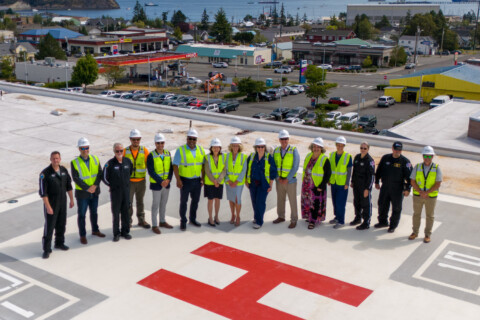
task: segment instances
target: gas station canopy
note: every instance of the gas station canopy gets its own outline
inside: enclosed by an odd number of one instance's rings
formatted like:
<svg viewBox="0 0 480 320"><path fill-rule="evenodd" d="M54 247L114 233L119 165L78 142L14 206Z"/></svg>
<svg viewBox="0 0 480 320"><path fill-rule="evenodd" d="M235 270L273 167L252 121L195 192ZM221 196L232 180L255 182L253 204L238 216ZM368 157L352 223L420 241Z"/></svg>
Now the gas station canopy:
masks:
<svg viewBox="0 0 480 320"><path fill-rule="evenodd" d="M123 55L110 56L100 57L95 57L97 63L102 65L119 66L125 66L143 64L176 60L181 60L193 58L197 56L197 53L189 53L181 54L169 52L156 52L154 53L143 53Z"/></svg>

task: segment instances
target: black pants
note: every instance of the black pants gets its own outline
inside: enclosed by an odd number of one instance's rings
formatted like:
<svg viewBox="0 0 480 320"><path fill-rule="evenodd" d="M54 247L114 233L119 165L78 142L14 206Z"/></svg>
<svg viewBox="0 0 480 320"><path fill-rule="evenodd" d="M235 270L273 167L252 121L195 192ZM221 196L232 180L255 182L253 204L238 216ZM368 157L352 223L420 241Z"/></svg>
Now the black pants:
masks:
<svg viewBox="0 0 480 320"><path fill-rule="evenodd" d="M364 193L365 189L363 188L359 188L353 187L354 201L353 201L355 212L355 220L359 220L363 219L363 224L370 225L371 214L372 210L371 199L371 193L370 191L368 197L364 197Z"/></svg>
<svg viewBox="0 0 480 320"><path fill-rule="evenodd" d="M378 201L378 213L379 211L378 219L379 223L384 224L388 224L388 214L390 207L390 202L392 206L392 213L390 219L390 228L395 228L398 226L402 209L403 195L403 187L387 188L382 185Z"/></svg>
<svg viewBox="0 0 480 320"><path fill-rule="evenodd" d="M44 252L50 252L52 251L51 247L53 232L55 229L55 245L60 245L64 244L65 239L66 219L67 215L67 211L66 202L62 205L56 203L50 202L51 206L54 212L52 215L48 214L44 205L44 218L45 216L44 233L42 239L42 246Z"/></svg>
<svg viewBox="0 0 480 320"><path fill-rule="evenodd" d="M130 205L129 194L129 189L123 189L119 190L115 190L111 191L110 195L111 201L111 209L113 217L113 235L116 236L121 234L122 236L129 234L130 230L130 218L129 209ZM120 219L121 221L121 232L120 229Z"/></svg>
<svg viewBox="0 0 480 320"><path fill-rule="evenodd" d="M188 179L181 177L182 182L183 186L180 191L181 192L179 213L180 213L181 222L186 223L187 219L186 217L188 197L191 197L190 209L189 218L190 221L196 221L196 215L200 198L201 192L201 178Z"/></svg>

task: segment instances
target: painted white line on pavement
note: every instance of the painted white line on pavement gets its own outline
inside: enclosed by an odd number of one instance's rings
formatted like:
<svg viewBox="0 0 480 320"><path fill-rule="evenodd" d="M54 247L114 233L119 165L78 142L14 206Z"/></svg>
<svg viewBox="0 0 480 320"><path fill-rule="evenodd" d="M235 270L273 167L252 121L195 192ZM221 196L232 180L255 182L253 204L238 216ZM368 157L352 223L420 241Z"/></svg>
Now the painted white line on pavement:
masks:
<svg viewBox="0 0 480 320"><path fill-rule="evenodd" d="M21 197L16 199L19 202L13 203L8 203L8 201L2 202L0 204L0 213L26 205L42 199L40 197L37 193L33 193Z"/></svg>
<svg viewBox="0 0 480 320"><path fill-rule="evenodd" d="M439 194L438 199L438 200L451 203L453 204L457 204L476 208L480 208L480 201L454 196L453 195Z"/></svg>
<svg viewBox="0 0 480 320"><path fill-rule="evenodd" d="M33 312L29 311L28 311L13 304L7 301L5 301L1 303L2 306L22 316L26 318L29 318L33 316L34 314Z"/></svg>
<svg viewBox="0 0 480 320"><path fill-rule="evenodd" d="M5 291L10 290L10 288L13 288L23 283L21 280L17 279L6 274L2 272L0 272L0 277L3 278L8 281L11 282L11 285L1 288L0 287L0 292L4 292Z"/></svg>

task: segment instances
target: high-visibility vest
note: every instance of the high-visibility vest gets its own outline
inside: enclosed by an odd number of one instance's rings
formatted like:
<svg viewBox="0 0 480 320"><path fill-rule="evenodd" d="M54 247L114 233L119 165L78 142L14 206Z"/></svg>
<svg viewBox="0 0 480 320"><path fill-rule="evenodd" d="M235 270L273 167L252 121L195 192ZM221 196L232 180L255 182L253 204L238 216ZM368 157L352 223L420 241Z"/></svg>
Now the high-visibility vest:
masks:
<svg viewBox="0 0 480 320"><path fill-rule="evenodd" d="M281 178L286 178L289 174L293 166L294 160L294 153L295 147L289 146L285 153L283 157L282 158L282 154L281 147L277 147L274 151L274 160L277 167L278 177Z"/></svg>
<svg viewBox="0 0 480 320"><path fill-rule="evenodd" d="M80 156L73 160L72 159L72 164L75 169L78 173L81 180L89 186L92 186L95 182L97 175L98 175L100 163L98 157L96 156L89 155L89 167L88 169L85 162ZM83 189L75 183L75 187L78 191Z"/></svg>
<svg viewBox="0 0 480 320"><path fill-rule="evenodd" d="M436 181L437 172L438 164L432 163L429 171L425 178L423 163L419 163L416 167L416 175L415 180L421 190L425 191L429 189L435 185ZM431 192L427 195L432 198L438 196L438 190ZM420 195L420 193L413 189L413 195Z"/></svg>
<svg viewBox="0 0 480 320"><path fill-rule="evenodd" d="M332 152L329 158L332 172L330 179L330 184L335 184L343 187L346 183L347 173L347 166L351 159L351 155L345 152L343 152L340 158L337 167L336 158L336 152Z"/></svg>
<svg viewBox="0 0 480 320"><path fill-rule="evenodd" d="M207 162L209 166L211 172L215 179L219 177L223 170L225 166L225 156L224 154L220 154L218 158L218 164L216 165L212 155L211 154L207 156ZM210 180L206 174L205 175L204 180L204 184L207 185L214 185L214 183ZM220 184L224 184L224 179L220 182Z"/></svg>
<svg viewBox="0 0 480 320"><path fill-rule="evenodd" d="M195 159L193 156L192 151L185 146L187 145L184 145L179 148L177 152L180 152L181 160L179 166L178 165L179 170L179 174L181 177L188 178L201 177L202 170L205 154L204 148L196 145Z"/></svg>
<svg viewBox="0 0 480 320"><path fill-rule="evenodd" d="M322 183L324 175L324 165L327 159L327 157L325 154L321 154L317 159L312 169L311 175L314 183L315 187L317 187ZM302 180L304 179L306 169L310 161L313 154L313 153L310 152L307 156L304 162Z"/></svg>
<svg viewBox="0 0 480 320"><path fill-rule="evenodd" d="M170 171L171 163L171 156L169 151L165 149L163 154L159 154L155 149L153 152L151 152L153 159L154 165L154 169L155 173L159 175L163 180L167 179ZM150 178L150 182L153 183L157 183L151 176ZM163 155L163 160L162 158Z"/></svg>
<svg viewBox="0 0 480 320"><path fill-rule="evenodd" d="M233 163L233 155L231 152L227 154L226 162L227 164L227 172L226 172L229 179L229 181L235 182L238 178L242 171L247 157L242 153L238 153L235 162L235 166ZM245 181L245 175L242 180L243 181L238 181L237 185L240 186L240 185L244 185Z"/></svg>
<svg viewBox="0 0 480 320"><path fill-rule="evenodd" d="M270 174L269 153L265 153L264 158L265 165L265 169L264 171L265 177L268 183L270 183ZM251 181L251 174L252 172L251 167L256 153L251 153L248 165L247 180L247 181L250 185Z"/></svg>
<svg viewBox="0 0 480 320"><path fill-rule="evenodd" d="M131 175L131 178L145 178L146 176L146 169L145 152L145 148L142 146L139 147L136 158L133 157L133 154L130 146L125 149L125 157L130 159L133 165L133 171Z"/></svg>

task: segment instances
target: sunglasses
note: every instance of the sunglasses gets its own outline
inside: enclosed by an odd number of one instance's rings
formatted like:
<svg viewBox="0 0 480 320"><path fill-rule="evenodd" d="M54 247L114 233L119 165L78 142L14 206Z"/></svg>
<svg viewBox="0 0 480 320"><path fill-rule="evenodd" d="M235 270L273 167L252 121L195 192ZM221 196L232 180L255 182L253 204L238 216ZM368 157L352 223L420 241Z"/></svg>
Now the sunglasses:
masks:
<svg viewBox="0 0 480 320"><path fill-rule="evenodd" d="M197 141L197 138L188 137L188 140L191 141Z"/></svg>
<svg viewBox="0 0 480 320"><path fill-rule="evenodd" d="M154 142L157 144L164 144L166 142Z"/></svg>
<svg viewBox="0 0 480 320"><path fill-rule="evenodd" d="M368 150L368 148L364 147L360 147L361 150Z"/></svg>
<svg viewBox="0 0 480 320"><path fill-rule="evenodd" d="M433 158L433 155L425 155L422 157L429 159Z"/></svg>
<svg viewBox="0 0 480 320"><path fill-rule="evenodd" d="M282 141L289 140L289 138L288 138L281 138L278 140L284 140Z"/></svg>
<svg viewBox="0 0 480 320"><path fill-rule="evenodd" d="M122 149L120 150L115 150L115 153L123 153L124 150Z"/></svg>
<svg viewBox="0 0 480 320"><path fill-rule="evenodd" d="M139 141L142 139L140 138L130 138L131 141Z"/></svg>
<svg viewBox="0 0 480 320"><path fill-rule="evenodd" d="M265 146L256 146L256 148L265 148Z"/></svg>
<svg viewBox="0 0 480 320"><path fill-rule="evenodd" d="M89 150L89 147L80 147L80 150L84 151Z"/></svg>

